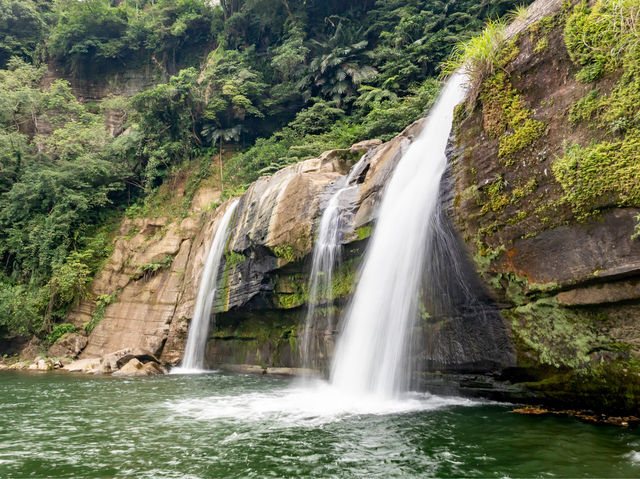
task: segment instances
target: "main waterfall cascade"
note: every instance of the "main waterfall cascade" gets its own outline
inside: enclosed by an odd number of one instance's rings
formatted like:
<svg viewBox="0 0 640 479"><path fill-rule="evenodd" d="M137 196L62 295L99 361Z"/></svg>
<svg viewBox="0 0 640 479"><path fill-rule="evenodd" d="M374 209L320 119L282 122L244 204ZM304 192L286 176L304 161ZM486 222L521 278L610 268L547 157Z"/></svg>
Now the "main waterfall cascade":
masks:
<svg viewBox="0 0 640 479"><path fill-rule="evenodd" d="M229 205L220 222L207 255L197 297L192 321L189 328L188 337L183 360L179 372L199 371L203 368L204 355L209 328L210 318L217 287L216 282L218 271L230 230L230 225L239 200L235 200Z"/></svg>
<svg viewBox="0 0 640 479"><path fill-rule="evenodd" d="M347 212L341 201L350 193L357 189L357 179L362 172L368 158L366 153L350 170L349 174L336 180L335 184L331 185L334 191L331 195L324 210L319 223L317 238L314 244L311 274L309 284L309 301L303 329L301 347L302 365L306 368L316 368L314 361L315 357L311 342L312 330L318 328L317 320L315 316L317 306L324 305L324 323L325 337L330 337L334 330L333 295L332 291L333 271L340 259L341 244L344 239L344 230L346 225L350 223Z"/></svg>
<svg viewBox="0 0 640 479"><path fill-rule="evenodd" d="M423 267L434 231L432 224L439 198L440 183L447 164L445 151L452 126L454 107L465 98L464 75L455 73L445 86L439 99L432 109L418 138L410 145L398 164L384 192L377 220L364 261L356 291L347 312L342 332L337 344L331 371L331 383L337 389L358 394L372 394L381 398L392 398L407 386L410 372L408 358L411 330L418 313L419 288L424 276ZM426 281L438 281L432 277Z"/></svg>

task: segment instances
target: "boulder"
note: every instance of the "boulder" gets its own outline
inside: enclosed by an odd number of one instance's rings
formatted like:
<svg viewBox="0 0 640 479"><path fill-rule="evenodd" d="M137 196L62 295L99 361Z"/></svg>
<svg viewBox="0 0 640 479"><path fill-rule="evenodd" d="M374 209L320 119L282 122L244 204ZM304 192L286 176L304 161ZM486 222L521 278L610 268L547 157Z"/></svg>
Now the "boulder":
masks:
<svg viewBox="0 0 640 479"><path fill-rule="evenodd" d="M117 360L115 368L112 368L114 371L121 368L134 358L144 364L151 362L159 363L159 360L150 352L141 348L136 348L133 350L129 350L128 353L123 355Z"/></svg>
<svg viewBox="0 0 640 479"><path fill-rule="evenodd" d="M66 357L74 359L77 357L87 344L88 340L87 337L76 333L69 333L64 335L49 348L48 352L48 356L53 357Z"/></svg>
<svg viewBox="0 0 640 479"><path fill-rule="evenodd" d="M126 363L118 364L121 358L128 355L132 352L132 348L125 348L120 350L113 352L103 356L102 360L104 372L112 372L117 370Z"/></svg>
<svg viewBox="0 0 640 479"><path fill-rule="evenodd" d="M6 368L9 370L22 370L27 369L31 365L30 361L19 361L7 366L9 367Z"/></svg>
<svg viewBox="0 0 640 479"><path fill-rule="evenodd" d="M53 360L49 359L43 359L37 356L34 362L27 369L31 370L49 371L54 369L54 364Z"/></svg>
<svg viewBox="0 0 640 479"><path fill-rule="evenodd" d="M32 360L36 358L41 353L42 345L41 341L38 338L34 337L20 350L20 357L24 360Z"/></svg>
<svg viewBox="0 0 640 479"><path fill-rule="evenodd" d="M64 370L71 372L92 373L100 373L103 371L102 366L102 358L88 358L78 360L64 366Z"/></svg>
<svg viewBox="0 0 640 479"><path fill-rule="evenodd" d="M132 376L141 377L158 375L167 373L166 371L162 366L155 362L149 362L144 364L136 358L133 357L117 371L112 374L115 376Z"/></svg>
<svg viewBox="0 0 640 479"><path fill-rule="evenodd" d="M143 367L143 363L135 358L132 358L118 370L113 373L113 376L134 376L141 375L141 371Z"/></svg>

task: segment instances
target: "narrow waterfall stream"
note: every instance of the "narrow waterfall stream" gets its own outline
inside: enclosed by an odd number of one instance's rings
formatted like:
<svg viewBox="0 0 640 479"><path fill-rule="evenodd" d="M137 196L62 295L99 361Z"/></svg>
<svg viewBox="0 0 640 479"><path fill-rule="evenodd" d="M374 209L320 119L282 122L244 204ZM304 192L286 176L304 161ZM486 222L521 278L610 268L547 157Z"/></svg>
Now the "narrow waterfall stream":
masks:
<svg viewBox="0 0 640 479"><path fill-rule="evenodd" d="M199 372L203 369L204 354L209 328L211 312L216 292L216 282L218 271L225 247L229 231L229 227L239 200L234 200L228 207L221 220L206 258L193 316L189 329L187 342L184 357L180 367L173 370L180 373L191 372Z"/></svg>
<svg viewBox="0 0 640 479"><path fill-rule="evenodd" d="M325 336L331 335L334 328L334 314L331 308L333 304L333 271L340 257L341 243L343 239L343 226L346 222L345 213L341 200L345 194L356 188L355 181L362 171L367 159L366 153L350 170L348 175L337 180L335 187L337 188L330 198L320 220L317 236L313 249L312 266L309 285L309 302L305 318L301 346L302 365L306 368L315 368L314 359L314 349L311 343L313 329L317 326L316 307L321 304L325 307Z"/></svg>
<svg viewBox="0 0 640 479"><path fill-rule="evenodd" d="M423 130L400 160L385 190L377 221L367 251L354 297L345 317L345 323L334 354L330 382L340 390L358 394L372 394L381 398L393 398L406 386L410 371L407 352L413 323L417 315L419 288L423 272L424 258L433 229L431 223L438 201L440 182L446 167L446 147L452 126L454 107L464 99L464 77L457 73L446 84L438 101L431 110ZM435 282L439 278L428 278Z"/></svg>

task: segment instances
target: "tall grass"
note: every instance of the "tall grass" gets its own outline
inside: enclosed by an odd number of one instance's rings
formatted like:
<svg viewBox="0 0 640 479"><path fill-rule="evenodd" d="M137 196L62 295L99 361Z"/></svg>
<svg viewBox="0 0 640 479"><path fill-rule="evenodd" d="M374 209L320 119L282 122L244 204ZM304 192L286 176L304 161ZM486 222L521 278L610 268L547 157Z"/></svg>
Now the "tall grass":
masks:
<svg viewBox="0 0 640 479"><path fill-rule="evenodd" d="M472 105L475 101L482 83L487 77L493 74L499 65L499 54L505 43L505 23L501 20L489 20L481 34L456 46L450 57L442 66L442 73L446 76L458 71L464 72L468 78L469 95L467 106Z"/></svg>
<svg viewBox="0 0 640 479"><path fill-rule="evenodd" d="M519 5L512 10L508 12L510 18L515 21L525 21L529 15L529 11L528 6L524 5Z"/></svg>

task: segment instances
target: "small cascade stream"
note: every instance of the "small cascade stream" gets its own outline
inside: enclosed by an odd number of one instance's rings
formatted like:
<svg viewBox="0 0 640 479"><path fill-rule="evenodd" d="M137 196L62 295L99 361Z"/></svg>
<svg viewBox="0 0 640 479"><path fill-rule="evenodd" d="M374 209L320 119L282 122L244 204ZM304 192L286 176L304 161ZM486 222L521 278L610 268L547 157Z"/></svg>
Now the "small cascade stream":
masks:
<svg viewBox="0 0 640 479"><path fill-rule="evenodd" d="M333 295L332 289L333 281L333 272L340 258L341 243L344 238L343 230L347 219L342 200L345 195L357 188L356 180L362 172L367 160L367 153L350 169L348 175L337 180L334 186L335 191L331 196L321 217L318 229L317 238L314 245L309 286L309 302L305 318L301 347L302 365L306 368L315 368L313 348L311 342L312 332L317 325L316 317L316 307L322 304L325 308L325 336L330 336L334 330Z"/></svg>
<svg viewBox="0 0 640 479"><path fill-rule="evenodd" d="M187 342L184 357L180 368L174 368L174 372L184 373L189 372L201 372L204 365L204 355L209 328L210 318L217 287L216 283L218 271L225 247L231 224L238 202L236 199L228 207L221 220L206 258L193 316L189 329Z"/></svg>
<svg viewBox="0 0 640 479"><path fill-rule="evenodd" d="M452 126L454 107L464 99L464 76L456 73L446 84L437 103L432 108L422 132L409 147L399 162L384 192L379 214L366 254L355 294L347 312L342 332L338 340L332 366L331 382L334 387L351 394L367 394L382 398L392 398L407 387L410 372L408 357L411 331L418 312L419 287L423 278L423 267L434 231L432 224L438 202L440 182L447 164L445 151ZM426 281L438 281L437 277Z"/></svg>

